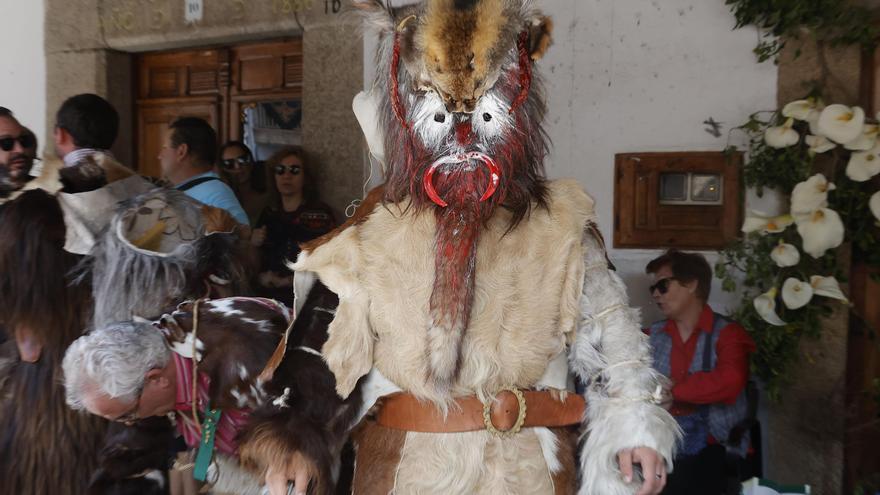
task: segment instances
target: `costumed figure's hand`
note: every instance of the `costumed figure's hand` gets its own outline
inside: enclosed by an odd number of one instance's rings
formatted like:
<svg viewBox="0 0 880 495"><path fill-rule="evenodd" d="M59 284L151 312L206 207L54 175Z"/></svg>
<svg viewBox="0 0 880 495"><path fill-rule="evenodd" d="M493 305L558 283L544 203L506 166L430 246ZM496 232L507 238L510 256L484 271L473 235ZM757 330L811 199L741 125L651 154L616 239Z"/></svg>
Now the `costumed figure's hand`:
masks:
<svg viewBox="0 0 880 495"><path fill-rule="evenodd" d="M643 478L643 483L636 495L658 495L665 486L667 478L666 466L663 457L656 451L650 448L644 447L638 447L636 448L623 450L618 453L618 460L621 473L626 483L631 483L633 479L634 464L640 464Z"/></svg>
<svg viewBox="0 0 880 495"><path fill-rule="evenodd" d="M270 465L267 470L265 480L266 486L269 490L270 495L287 495L290 493L297 495L306 495L310 479L314 478L315 470L315 466L309 459L297 452L292 456L287 464L279 463ZM293 483L293 491L289 491L289 485Z"/></svg>
<svg viewBox="0 0 880 495"><path fill-rule="evenodd" d="M251 233L250 240L251 245L255 247L261 247L264 243L266 239L267 233L267 229L264 225L263 227L251 229Z"/></svg>

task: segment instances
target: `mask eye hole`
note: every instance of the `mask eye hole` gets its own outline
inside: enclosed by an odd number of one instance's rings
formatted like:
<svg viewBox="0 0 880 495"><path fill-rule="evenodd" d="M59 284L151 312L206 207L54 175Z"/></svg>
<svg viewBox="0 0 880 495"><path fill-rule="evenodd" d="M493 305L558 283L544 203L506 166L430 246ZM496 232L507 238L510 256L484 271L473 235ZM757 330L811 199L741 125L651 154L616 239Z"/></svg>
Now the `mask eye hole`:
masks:
<svg viewBox="0 0 880 495"><path fill-rule="evenodd" d="M492 119L492 115L487 112L488 113L483 113L482 117L485 122L490 122Z"/></svg>
<svg viewBox="0 0 880 495"><path fill-rule="evenodd" d="M445 114L439 112L434 114L434 121L438 123L445 123L446 118Z"/></svg>

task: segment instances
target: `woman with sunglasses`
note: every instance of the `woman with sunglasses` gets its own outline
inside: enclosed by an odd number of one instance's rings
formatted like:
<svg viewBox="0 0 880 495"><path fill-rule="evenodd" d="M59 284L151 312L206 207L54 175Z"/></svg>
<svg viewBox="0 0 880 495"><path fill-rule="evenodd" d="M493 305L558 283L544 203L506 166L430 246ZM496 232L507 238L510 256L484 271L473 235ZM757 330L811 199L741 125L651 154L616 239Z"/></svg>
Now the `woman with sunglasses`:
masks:
<svg viewBox="0 0 880 495"><path fill-rule="evenodd" d="M683 252L672 249L650 262L645 271L654 277L649 289L652 297L666 318L651 325L649 332L655 368L671 379L673 401L670 411L684 431L684 438L663 494L717 495L726 492L726 459L729 454L744 457L748 444L748 436L742 430L749 414L746 386L749 374L749 354L755 351L755 344L741 325L713 311L707 303L711 289L712 271L703 255Z"/></svg>
<svg viewBox="0 0 880 495"><path fill-rule="evenodd" d="M299 245L327 233L336 226L335 217L330 207L320 201L312 167L307 162L303 148L296 146L288 146L277 151L267 162L268 169L272 176L269 189L269 204L263 211L255 225L255 238L259 239L264 231L264 240L260 246L261 268L257 286L260 295L281 301L290 306L293 301L292 284L294 275L286 266L286 261L295 261L300 251ZM253 244L259 244L252 239Z"/></svg>
<svg viewBox="0 0 880 495"><path fill-rule="evenodd" d="M245 144L239 141L229 141L221 147L218 167L220 176L232 189L247 214L251 225L255 225L256 221L268 202L268 195L266 185L266 176L263 164L255 160L251 151Z"/></svg>

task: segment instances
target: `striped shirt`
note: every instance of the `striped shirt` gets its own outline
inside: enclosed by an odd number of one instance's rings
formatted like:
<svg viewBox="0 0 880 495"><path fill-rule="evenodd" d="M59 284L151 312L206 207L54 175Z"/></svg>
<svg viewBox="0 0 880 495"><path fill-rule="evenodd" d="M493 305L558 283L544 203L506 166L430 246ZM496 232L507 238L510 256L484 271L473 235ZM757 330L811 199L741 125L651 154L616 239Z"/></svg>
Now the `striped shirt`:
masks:
<svg viewBox="0 0 880 495"><path fill-rule="evenodd" d="M188 447L193 448L198 446L200 439L199 427L194 424L192 414L192 378L193 368L192 359L183 357L176 353L171 352L176 366L177 386L176 402L174 410L177 414L177 427ZM237 410L224 410L217 425L215 445L215 449L227 455L237 455L238 445L235 437L247 422L250 412L246 408ZM199 381L197 389L198 399L195 403L199 413L199 422L203 421L202 413L209 404L210 379L206 374L199 372L198 377Z"/></svg>

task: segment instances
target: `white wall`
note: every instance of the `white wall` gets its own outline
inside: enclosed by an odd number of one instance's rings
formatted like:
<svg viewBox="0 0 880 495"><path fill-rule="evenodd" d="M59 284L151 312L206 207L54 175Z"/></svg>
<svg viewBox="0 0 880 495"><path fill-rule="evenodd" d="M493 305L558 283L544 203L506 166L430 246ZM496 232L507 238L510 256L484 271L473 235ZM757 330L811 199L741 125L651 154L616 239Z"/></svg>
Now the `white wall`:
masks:
<svg viewBox="0 0 880 495"><path fill-rule="evenodd" d="M2 27L0 27L0 45L3 54L0 63L0 105L11 109L21 123L34 131L39 138L41 155L47 141L44 135L46 124L46 65L44 51L44 0L0 0L0 11L3 17Z"/></svg>
<svg viewBox="0 0 880 495"><path fill-rule="evenodd" d="M754 29L732 30L735 20L722 1L668 0L543 0L538 6L555 19L554 43L538 69L544 74L550 108L547 127L554 144L547 165L549 177L577 177L597 202L601 229L610 246L613 236L614 154L623 152L721 150L726 146L727 128L744 123L751 111L775 108L777 70L773 64L758 64L752 50L757 39ZM661 317L647 294L648 279L644 274L644 265L661 251L612 249L610 254L627 285L634 304L643 308L643 324ZM716 310L723 311L735 301L715 284L710 302ZM710 117L726 125L722 138L716 138L704 131L703 121ZM716 261L715 253L707 253L711 265Z"/></svg>
<svg viewBox="0 0 880 495"><path fill-rule="evenodd" d="M670 0L538 0L536 5L555 20L554 43L538 68L546 83L549 111L546 126L553 143L546 170L551 178L576 177L596 200L601 229L610 247L613 238L614 158L615 153L646 151L721 151L727 144L727 129L745 122L752 111L775 108L777 69L772 63L758 64L752 50L756 42L756 32L750 28L733 31L734 18L722 1ZM633 304L642 308L644 325L661 318L647 293L648 279L643 270L647 262L662 251L611 249L611 256L628 287ZM709 302L720 313L736 305L736 298L722 291L716 279ZM369 87L374 75L375 37L367 35L365 39L365 87ZM710 117L725 124L721 139L704 132L703 121ZM716 262L718 253L706 252L710 265ZM741 136L730 144L743 145Z"/></svg>

